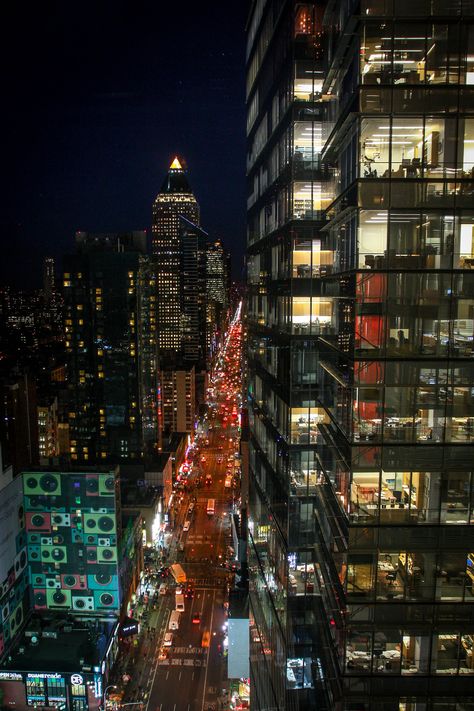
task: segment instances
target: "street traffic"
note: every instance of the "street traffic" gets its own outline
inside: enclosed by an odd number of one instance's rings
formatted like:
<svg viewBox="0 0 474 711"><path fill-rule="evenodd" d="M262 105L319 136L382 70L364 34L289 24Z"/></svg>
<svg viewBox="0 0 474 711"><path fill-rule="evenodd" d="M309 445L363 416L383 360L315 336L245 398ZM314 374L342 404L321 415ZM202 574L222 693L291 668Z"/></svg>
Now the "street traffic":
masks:
<svg viewBox="0 0 474 711"><path fill-rule="evenodd" d="M231 515L239 510L240 482L240 459L239 446L241 391L241 328L239 307L215 361L207 389L206 412L200 420L195 438L175 483L170 520L172 524L165 537L166 544L148 553L147 580L147 594L142 598L140 607L145 638L122 703L143 704L145 711L204 711L230 708L226 670L227 656L227 622L228 594L237 564L231 530Z"/></svg>

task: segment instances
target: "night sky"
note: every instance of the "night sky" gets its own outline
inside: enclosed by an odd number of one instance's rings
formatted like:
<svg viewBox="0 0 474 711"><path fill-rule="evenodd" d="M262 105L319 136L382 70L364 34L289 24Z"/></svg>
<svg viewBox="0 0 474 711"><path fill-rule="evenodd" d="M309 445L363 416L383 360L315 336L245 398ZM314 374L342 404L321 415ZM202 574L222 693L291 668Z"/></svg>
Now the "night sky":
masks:
<svg viewBox="0 0 474 711"><path fill-rule="evenodd" d="M245 40L244 31L249 3L245 0L197 2L128 2L116 1L72 2L10 3L8 13L2 9L3 100L2 105L4 201L1 211L2 251L0 261L0 283L26 288L40 285L42 256L56 256L59 269L62 255L73 249L75 230L110 231L150 228L152 203L175 153L186 159L189 179L201 207L201 225L213 236L220 236L232 252L234 277L240 277L245 237Z"/></svg>

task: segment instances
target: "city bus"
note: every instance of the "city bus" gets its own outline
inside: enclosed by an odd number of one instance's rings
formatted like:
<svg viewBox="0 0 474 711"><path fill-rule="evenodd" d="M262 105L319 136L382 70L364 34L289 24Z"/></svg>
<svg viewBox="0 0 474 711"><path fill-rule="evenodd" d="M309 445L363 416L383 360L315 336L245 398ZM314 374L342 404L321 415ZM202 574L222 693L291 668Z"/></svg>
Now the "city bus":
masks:
<svg viewBox="0 0 474 711"><path fill-rule="evenodd" d="M171 630L178 630L179 628L180 616L180 611L176 610L174 610L173 612L172 610L169 620L168 628L171 632Z"/></svg>
<svg viewBox="0 0 474 711"><path fill-rule="evenodd" d="M214 515L215 511L215 500L213 499L209 499L207 503L207 514L210 516Z"/></svg>

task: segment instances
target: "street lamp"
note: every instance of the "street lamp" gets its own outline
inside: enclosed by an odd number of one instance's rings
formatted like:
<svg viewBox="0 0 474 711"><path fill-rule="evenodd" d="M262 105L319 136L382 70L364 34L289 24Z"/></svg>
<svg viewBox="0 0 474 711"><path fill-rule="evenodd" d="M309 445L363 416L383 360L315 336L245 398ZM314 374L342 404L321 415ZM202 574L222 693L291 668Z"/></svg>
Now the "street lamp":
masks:
<svg viewBox="0 0 474 711"><path fill-rule="evenodd" d="M110 684L105 687L103 694L103 705L104 711L106 711L106 705L107 701L106 697L107 695L107 691L110 689L117 689L117 686L113 684Z"/></svg>

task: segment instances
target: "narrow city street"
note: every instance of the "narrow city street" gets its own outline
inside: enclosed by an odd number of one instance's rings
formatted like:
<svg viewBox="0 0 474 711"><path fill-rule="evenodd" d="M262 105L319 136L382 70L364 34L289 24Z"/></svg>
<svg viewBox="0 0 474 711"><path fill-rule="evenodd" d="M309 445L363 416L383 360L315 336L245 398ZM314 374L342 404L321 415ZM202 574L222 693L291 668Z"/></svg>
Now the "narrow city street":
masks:
<svg viewBox="0 0 474 711"><path fill-rule="evenodd" d="M226 631L228 590L236 567L235 552L232 547L231 516L236 509L240 488L239 434L240 388L240 347L241 331L239 309L229 332L228 338L216 360L215 372L209 383L206 414L200 422L194 446L188 454L189 468L174 492L174 514L171 535L167 539L167 567L177 563L182 566L187 580L179 586L170 574L166 578L167 594L157 596L157 609L151 610L146 621L148 631L143 631L139 657L134 667L124 701L130 703L144 701L145 711L204 711L228 708L226 673ZM184 608L179 617L179 629L170 631L170 619L177 603L177 587L183 590Z"/></svg>

